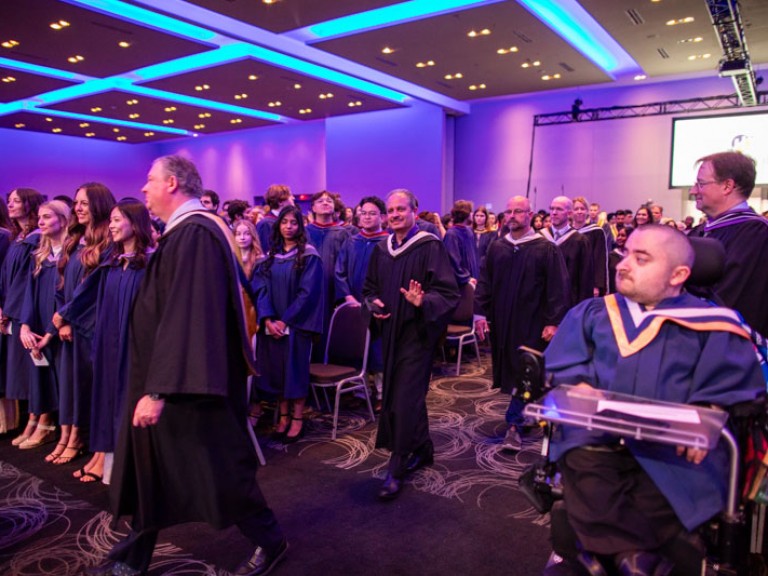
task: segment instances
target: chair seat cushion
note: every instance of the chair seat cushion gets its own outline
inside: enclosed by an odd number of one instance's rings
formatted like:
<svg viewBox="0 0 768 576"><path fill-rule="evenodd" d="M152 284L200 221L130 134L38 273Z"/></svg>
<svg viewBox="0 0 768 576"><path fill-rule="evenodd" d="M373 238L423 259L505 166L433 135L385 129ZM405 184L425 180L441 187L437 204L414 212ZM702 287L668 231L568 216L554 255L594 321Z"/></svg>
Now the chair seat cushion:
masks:
<svg viewBox="0 0 768 576"><path fill-rule="evenodd" d="M312 363L310 366L310 381L314 383L329 384L345 378L356 376L360 370L353 367L330 364Z"/></svg>
<svg viewBox="0 0 768 576"><path fill-rule="evenodd" d="M447 336L460 336L465 334L469 334L472 330L472 327L465 326L463 325L459 325L449 324L447 328Z"/></svg>

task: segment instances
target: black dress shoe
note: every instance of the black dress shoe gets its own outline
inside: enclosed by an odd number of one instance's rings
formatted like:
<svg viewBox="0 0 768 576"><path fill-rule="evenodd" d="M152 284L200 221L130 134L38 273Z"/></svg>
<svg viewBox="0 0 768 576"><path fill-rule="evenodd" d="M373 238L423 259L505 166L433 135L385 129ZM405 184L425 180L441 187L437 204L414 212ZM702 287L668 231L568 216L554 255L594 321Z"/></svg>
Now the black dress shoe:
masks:
<svg viewBox="0 0 768 576"><path fill-rule="evenodd" d="M430 443L415 451L407 461L405 469L407 473L413 473L422 468L430 466L434 463L434 446Z"/></svg>
<svg viewBox="0 0 768 576"><path fill-rule="evenodd" d="M378 497L380 500L387 501L394 500L400 494L402 487L402 481L390 474L388 474L378 493Z"/></svg>
<svg viewBox="0 0 768 576"><path fill-rule="evenodd" d="M259 546L255 549L250 558L243 562L232 574L236 576L258 576L268 574L275 566L280 561L285 557L288 547L288 542L284 539L275 553L271 555L266 552L263 547Z"/></svg>

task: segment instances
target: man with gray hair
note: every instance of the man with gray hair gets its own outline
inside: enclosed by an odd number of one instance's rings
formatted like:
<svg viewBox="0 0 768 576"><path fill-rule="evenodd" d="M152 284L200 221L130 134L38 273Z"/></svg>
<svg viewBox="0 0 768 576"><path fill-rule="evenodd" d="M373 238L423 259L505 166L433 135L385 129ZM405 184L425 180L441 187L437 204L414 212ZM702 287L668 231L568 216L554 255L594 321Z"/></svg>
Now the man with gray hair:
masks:
<svg viewBox="0 0 768 576"><path fill-rule="evenodd" d="M131 532L110 551L106 562L88 572L101 576L146 574L160 529L184 522L206 522L220 529L235 523L256 548L233 574L252 576L267 573L285 555L288 545L256 482L257 458L247 427L246 379L254 364L247 334L237 265L232 237L222 219L204 210L199 200L204 191L195 164L177 155L155 159L143 188L148 209L167 224L136 297L129 327L129 375L125 414L117 446L111 492L114 516L132 515Z"/></svg>

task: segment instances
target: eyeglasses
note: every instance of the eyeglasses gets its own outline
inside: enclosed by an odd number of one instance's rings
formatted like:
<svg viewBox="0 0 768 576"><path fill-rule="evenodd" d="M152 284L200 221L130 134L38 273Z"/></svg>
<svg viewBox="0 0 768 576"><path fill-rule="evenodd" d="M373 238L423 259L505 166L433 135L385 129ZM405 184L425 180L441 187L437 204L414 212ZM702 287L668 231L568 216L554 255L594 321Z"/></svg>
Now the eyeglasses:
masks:
<svg viewBox="0 0 768 576"><path fill-rule="evenodd" d="M696 188L701 189L706 186L711 184L718 183L720 182L716 180L706 181L698 181L698 180L693 184L692 188Z"/></svg>
<svg viewBox="0 0 768 576"><path fill-rule="evenodd" d="M380 212L376 211L377 212L372 211L368 212L364 211L360 211L358 216L364 217L368 216L373 217L380 216L381 214Z"/></svg>

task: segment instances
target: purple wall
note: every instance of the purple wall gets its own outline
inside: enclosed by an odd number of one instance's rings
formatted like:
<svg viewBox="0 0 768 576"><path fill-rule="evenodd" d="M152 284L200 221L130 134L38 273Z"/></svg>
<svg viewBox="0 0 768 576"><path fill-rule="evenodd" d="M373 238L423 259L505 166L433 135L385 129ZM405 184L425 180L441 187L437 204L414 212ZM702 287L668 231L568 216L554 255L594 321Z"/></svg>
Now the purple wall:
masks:
<svg viewBox="0 0 768 576"><path fill-rule="evenodd" d="M141 196L141 192L151 160L159 154L159 147L153 144L129 145L65 136L58 136L0 128L0 195L4 196L16 187L32 187L51 197L61 194L73 195L77 187L87 181L99 181L107 185L118 198L128 196Z"/></svg>
<svg viewBox="0 0 768 576"><path fill-rule="evenodd" d="M570 196L584 195L590 202L599 202L604 209L635 208L651 198L665 206L665 215L679 217L690 209L686 191L668 190L672 119L671 115L538 127L535 137L530 197L536 208L547 208L552 197L564 193ZM708 78L653 84L639 84L623 87L568 90L472 103L472 113L456 120L456 155L455 196L473 200L476 204L491 203L494 210L503 209L507 198L516 194L525 195L531 151L533 117L537 114L569 111L576 97L583 99L583 109L623 105L634 105L733 93L733 87L728 79Z"/></svg>

